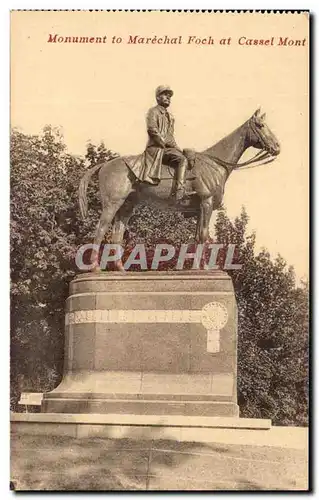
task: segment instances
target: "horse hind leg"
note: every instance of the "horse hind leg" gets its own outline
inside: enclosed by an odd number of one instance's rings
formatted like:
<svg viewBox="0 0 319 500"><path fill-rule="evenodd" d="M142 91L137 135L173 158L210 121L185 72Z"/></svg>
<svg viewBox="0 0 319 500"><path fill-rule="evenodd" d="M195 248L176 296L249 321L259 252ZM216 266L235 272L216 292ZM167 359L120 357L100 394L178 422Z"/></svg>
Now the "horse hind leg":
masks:
<svg viewBox="0 0 319 500"><path fill-rule="evenodd" d="M115 244L122 245L124 237L125 230L130 219L133 213L135 207L138 203L139 196L137 192L133 192L127 199L116 214L113 221L112 234L112 243ZM117 270L121 271L125 271L123 264L122 259L120 259L115 262L115 266Z"/></svg>
<svg viewBox="0 0 319 500"><path fill-rule="evenodd" d="M111 224L114 218L116 213L119 209L123 202L122 200L115 204L116 203L110 204L106 204L103 208L97 228L95 236L93 249L91 254L91 258L92 270L96 271L100 271L99 260L99 249L107 230Z"/></svg>

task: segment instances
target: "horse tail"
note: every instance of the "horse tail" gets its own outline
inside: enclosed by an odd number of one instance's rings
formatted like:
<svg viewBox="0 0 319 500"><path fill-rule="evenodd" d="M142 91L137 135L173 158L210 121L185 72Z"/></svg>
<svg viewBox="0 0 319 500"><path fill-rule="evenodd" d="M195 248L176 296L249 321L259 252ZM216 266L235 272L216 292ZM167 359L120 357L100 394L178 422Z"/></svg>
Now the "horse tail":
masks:
<svg viewBox="0 0 319 500"><path fill-rule="evenodd" d="M92 175L103 165L103 163L99 163L85 173L82 178L80 182L78 193L78 195L80 211L82 219L85 219L87 215L88 211L87 192L88 185Z"/></svg>

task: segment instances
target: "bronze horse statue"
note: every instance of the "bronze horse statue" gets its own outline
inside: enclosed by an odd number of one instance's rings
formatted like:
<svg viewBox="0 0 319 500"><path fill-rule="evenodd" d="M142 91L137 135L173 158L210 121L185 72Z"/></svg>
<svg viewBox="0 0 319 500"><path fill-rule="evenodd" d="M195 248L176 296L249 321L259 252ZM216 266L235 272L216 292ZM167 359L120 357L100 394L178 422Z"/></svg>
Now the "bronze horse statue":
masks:
<svg viewBox="0 0 319 500"><path fill-rule="evenodd" d="M87 215L87 198L86 193L89 181L92 175L99 170L99 185L103 209L97 229L94 242L95 248L99 248L110 224L112 224L112 243L122 244L125 230L134 209L139 203L144 202L163 208L188 212L197 216L196 240L203 243L209 238L209 224L212 213L221 205L225 184L231 172L236 169L265 164L273 160L280 152L280 144L265 122L265 115L258 109L245 123L214 145L201 153L193 153L190 162L192 166L189 183L192 190L189 207L175 204L170 195L172 179L169 175L165 178L165 171L168 175L171 170L163 165L164 174L160 184L156 186L139 182L129 168L125 162L125 157L118 156L113 159L96 165L84 174L80 182L79 191L79 202L81 214L83 218ZM253 158L243 163L238 163L242 155L250 146L260 150ZM93 250L91 256L91 262L93 270L99 270L98 252ZM118 270L124 270L121 259L116 266ZM192 150L184 150L185 155Z"/></svg>

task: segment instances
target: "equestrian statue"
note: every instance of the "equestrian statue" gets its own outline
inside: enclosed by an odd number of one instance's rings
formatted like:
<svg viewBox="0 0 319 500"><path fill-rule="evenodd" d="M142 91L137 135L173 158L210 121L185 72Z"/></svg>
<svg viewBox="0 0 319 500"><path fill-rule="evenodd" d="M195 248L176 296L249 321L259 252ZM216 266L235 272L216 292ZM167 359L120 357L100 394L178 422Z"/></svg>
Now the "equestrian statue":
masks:
<svg viewBox="0 0 319 500"><path fill-rule="evenodd" d="M91 259L92 269L99 272L99 253L96 249L100 247L108 227L112 223L112 243L122 245L125 230L134 209L140 203L147 203L162 209L181 211L186 216L197 216L197 222L195 240L203 244L209 239L209 224L213 211L219 208L222 202L225 184L231 172L235 170L263 165L273 161L280 152L280 144L265 122L265 116L259 109L246 121L231 133L211 147L202 152L197 152L191 149L181 150L176 143L174 136L174 118L167 110L174 92L167 86L161 85L156 90L157 105L149 110L146 118L148 137L148 142L145 150L142 154L133 156L121 156L110 151L106 161L96 165L86 172L80 181L79 192L79 204L82 218L87 216L87 189L91 176L99 170L99 186L103 209L96 231ZM240 158L250 146L260 150L249 160L239 163ZM119 270L125 270L120 259L115 267Z"/></svg>

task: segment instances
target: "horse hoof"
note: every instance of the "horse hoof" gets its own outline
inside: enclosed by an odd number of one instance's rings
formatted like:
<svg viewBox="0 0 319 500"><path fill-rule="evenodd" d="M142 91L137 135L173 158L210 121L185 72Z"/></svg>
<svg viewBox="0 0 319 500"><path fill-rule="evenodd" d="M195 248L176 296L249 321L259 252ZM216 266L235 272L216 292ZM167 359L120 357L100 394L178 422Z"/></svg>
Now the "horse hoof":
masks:
<svg viewBox="0 0 319 500"><path fill-rule="evenodd" d="M115 262L115 269L116 271L125 272L125 269L121 260L119 260Z"/></svg>
<svg viewBox="0 0 319 500"><path fill-rule="evenodd" d="M125 266L117 266L116 269L116 271L121 272L126 272L125 268L123 267Z"/></svg>
<svg viewBox="0 0 319 500"><path fill-rule="evenodd" d="M94 263L93 265L92 263L92 267L91 272L95 272L97 273L101 272L101 269L98 263Z"/></svg>

